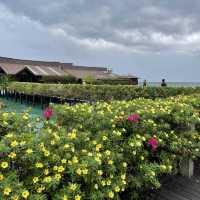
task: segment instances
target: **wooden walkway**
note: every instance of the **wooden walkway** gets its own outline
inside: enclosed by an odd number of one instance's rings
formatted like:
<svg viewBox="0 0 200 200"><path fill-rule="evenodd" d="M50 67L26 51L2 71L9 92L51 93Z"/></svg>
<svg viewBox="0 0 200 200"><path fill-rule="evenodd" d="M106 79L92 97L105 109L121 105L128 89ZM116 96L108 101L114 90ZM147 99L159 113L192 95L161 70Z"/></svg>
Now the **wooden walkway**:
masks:
<svg viewBox="0 0 200 200"><path fill-rule="evenodd" d="M195 176L189 179L189 178L181 176L176 176L172 178L171 178L164 183L163 184L163 185L160 192L159 192L157 200L200 200L200 176Z"/></svg>

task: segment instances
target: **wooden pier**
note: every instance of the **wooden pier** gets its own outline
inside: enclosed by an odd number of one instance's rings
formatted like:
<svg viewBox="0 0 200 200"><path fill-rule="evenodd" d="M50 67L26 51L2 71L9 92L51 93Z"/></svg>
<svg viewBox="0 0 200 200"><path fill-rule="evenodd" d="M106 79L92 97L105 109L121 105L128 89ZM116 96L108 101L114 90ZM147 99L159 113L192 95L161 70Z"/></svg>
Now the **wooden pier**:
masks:
<svg viewBox="0 0 200 200"><path fill-rule="evenodd" d="M26 104L31 106L40 105L42 109L48 106L49 106L50 103L62 104L66 103L72 106L78 103L86 103L87 101L82 100L78 99L74 99L64 98L56 96L37 95L35 94L26 94L22 92L20 93L15 91L1 90L0 92L0 96L7 99L8 100L12 100L16 102L20 102L22 104Z"/></svg>
<svg viewBox="0 0 200 200"><path fill-rule="evenodd" d="M200 200L200 160L197 160L192 163L189 159L187 164L185 163L183 164L182 175L171 176L167 178L163 181L162 186L159 192L158 193L157 198L153 199L154 200Z"/></svg>
<svg viewBox="0 0 200 200"><path fill-rule="evenodd" d="M199 176L195 176L191 178L186 177L182 176L173 176L172 178L167 181L163 184L161 189L156 199L154 200L200 200L200 178Z"/></svg>

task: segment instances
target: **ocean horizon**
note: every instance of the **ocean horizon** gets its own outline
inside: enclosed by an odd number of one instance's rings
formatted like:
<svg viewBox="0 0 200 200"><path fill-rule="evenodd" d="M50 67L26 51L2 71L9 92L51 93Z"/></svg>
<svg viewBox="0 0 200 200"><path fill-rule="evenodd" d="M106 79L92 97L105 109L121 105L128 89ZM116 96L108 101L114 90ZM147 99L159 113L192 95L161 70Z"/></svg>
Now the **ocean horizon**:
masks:
<svg viewBox="0 0 200 200"><path fill-rule="evenodd" d="M200 82L166 82L167 84L167 86L174 87L200 87ZM147 82L147 86L160 86L161 84L161 82ZM139 82L140 87L142 84L143 86L143 82Z"/></svg>

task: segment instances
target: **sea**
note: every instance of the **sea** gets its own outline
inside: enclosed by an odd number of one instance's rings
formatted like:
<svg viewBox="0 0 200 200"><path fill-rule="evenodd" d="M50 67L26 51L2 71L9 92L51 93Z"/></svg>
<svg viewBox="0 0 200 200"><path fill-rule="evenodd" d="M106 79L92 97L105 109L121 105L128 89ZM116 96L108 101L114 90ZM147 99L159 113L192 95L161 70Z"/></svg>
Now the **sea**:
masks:
<svg viewBox="0 0 200 200"><path fill-rule="evenodd" d="M167 86L172 87L200 87L200 82L166 82L167 84ZM147 86L156 86L154 87L159 86L161 85L161 82L149 82L148 81ZM144 82L139 82L139 86L140 84L142 87L143 83Z"/></svg>

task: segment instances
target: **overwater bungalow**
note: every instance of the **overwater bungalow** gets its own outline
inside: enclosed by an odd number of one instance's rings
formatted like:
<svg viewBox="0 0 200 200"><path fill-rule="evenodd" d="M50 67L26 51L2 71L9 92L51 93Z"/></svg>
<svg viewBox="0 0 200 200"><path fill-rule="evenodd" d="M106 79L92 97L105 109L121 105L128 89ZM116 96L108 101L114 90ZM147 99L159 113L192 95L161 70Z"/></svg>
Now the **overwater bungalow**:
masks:
<svg viewBox="0 0 200 200"><path fill-rule="evenodd" d="M51 79L52 80L57 80L54 82L62 82L67 77L74 77L78 83L82 83L85 79L89 78L99 82L103 84L109 83L116 84L123 84L138 85L138 77L131 75L119 75L114 73L109 69L105 67L98 67L78 66L71 63L41 61L25 60L9 58L4 57L0 57L0 75L7 75L15 80L23 82L47 82Z"/></svg>

